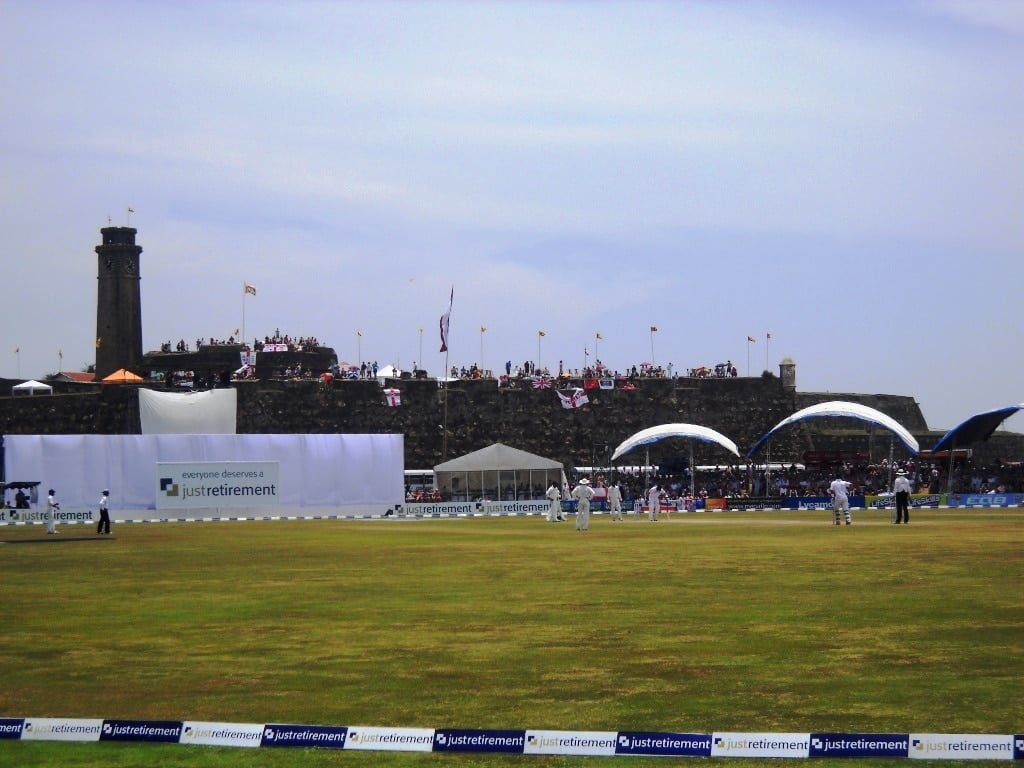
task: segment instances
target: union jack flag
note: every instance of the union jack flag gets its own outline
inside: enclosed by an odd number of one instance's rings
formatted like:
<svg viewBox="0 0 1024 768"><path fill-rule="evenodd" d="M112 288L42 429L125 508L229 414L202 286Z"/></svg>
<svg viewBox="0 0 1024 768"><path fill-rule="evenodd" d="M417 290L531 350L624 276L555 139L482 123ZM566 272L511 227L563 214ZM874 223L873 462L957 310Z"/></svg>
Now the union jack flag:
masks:
<svg viewBox="0 0 1024 768"><path fill-rule="evenodd" d="M533 388L538 389L549 389L552 385L551 379L541 376L533 376L531 379Z"/></svg>

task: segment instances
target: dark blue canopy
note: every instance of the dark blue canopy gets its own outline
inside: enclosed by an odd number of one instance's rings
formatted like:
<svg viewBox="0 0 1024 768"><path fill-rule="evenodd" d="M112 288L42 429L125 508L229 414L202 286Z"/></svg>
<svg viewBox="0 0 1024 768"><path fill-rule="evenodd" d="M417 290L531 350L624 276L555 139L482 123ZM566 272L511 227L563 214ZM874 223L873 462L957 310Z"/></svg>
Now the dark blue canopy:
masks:
<svg viewBox="0 0 1024 768"><path fill-rule="evenodd" d="M1023 408L1024 404L1018 404L974 415L949 431L932 448L933 452L951 449L955 446L966 447L978 442L986 441L1003 421Z"/></svg>

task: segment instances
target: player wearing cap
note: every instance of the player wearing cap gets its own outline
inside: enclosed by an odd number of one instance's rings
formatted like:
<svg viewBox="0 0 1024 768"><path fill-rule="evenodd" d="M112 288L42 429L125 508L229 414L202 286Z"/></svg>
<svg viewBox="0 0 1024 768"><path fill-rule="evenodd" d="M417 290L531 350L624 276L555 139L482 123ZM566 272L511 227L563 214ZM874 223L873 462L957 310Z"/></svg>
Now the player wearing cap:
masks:
<svg viewBox="0 0 1024 768"><path fill-rule="evenodd" d="M897 472L893 485L893 489L895 496L895 502L896 508L894 524L902 523L909 524L909 501L911 488L906 471L901 470Z"/></svg>
<svg viewBox="0 0 1024 768"><path fill-rule="evenodd" d="M587 531L589 527L590 511L590 502L594 495L594 491L590 486L590 482L588 478L582 478L577 486L573 490L571 496L577 500L576 531Z"/></svg>
<svg viewBox="0 0 1024 768"><path fill-rule="evenodd" d="M97 530L97 534L110 534L110 523L108 506L109 504L109 490L105 489L102 492L101 499L99 503L99 521Z"/></svg>

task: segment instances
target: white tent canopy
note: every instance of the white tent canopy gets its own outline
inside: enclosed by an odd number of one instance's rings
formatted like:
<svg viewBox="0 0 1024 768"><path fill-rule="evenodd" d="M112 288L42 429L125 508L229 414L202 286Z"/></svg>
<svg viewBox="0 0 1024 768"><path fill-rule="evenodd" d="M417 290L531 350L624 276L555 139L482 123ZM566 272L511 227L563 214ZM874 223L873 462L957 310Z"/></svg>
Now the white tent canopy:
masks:
<svg viewBox="0 0 1024 768"><path fill-rule="evenodd" d="M385 379L390 378L401 378L401 370L395 366L390 364L379 368L376 375L379 382L383 384Z"/></svg>
<svg viewBox="0 0 1024 768"><path fill-rule="evenodd" d="M831 401L821 403L802 409L781 421L758 440L747 453L748 457L752 456L775 432L799 421L811 418L830 417L841 417L852 418L878 425L890 430L912 453L917 454L920 450L917 440L903 427L893 419L880 411L861 404L841 401Z"/></svg>
<svg viewBox="0 0 1024 768"><path fill-rule="evenodd" d="M711 428L685 423L670 423L641 430L619 444L612 456L612 462L640 446L645 446L671 438L681 438L689 441L690 464L690 492L692 496L695 491L695 469L693 459L693 441L709 442L717 445L739 458L737 446L732 440ZM646 457L644 464L649 466L650 462Z"/></svg>
<svg viewBox="0 0 1024 768"><path fill-rule="evenodd" d="M452 500L463 501L484 498L491 500L516 500L536 498L543 498L546 488L553 482L561 486L565 480L563 465L559 462L499 443L434 466L438 487L446 497L449 493Z"/></svg>
<svg viewBox="0 0 1024 768"><path fill-rule="evenodd" d="M36 380L28 380L12 387L12 395L27 395L32 396L38 393L52 394L52 386Z"/></svg>
<svg viewBox="0 0 1024 768"><path fill-rule="evenodd" d="M679 423L673 423L656 426L639 431L621 443L615 450L612 456L613 461L640 446L646 445L670 438L683 438L714 443L719 445L734 455L740 457L736 444L730 439L715 430L698 425Z"/></svg>

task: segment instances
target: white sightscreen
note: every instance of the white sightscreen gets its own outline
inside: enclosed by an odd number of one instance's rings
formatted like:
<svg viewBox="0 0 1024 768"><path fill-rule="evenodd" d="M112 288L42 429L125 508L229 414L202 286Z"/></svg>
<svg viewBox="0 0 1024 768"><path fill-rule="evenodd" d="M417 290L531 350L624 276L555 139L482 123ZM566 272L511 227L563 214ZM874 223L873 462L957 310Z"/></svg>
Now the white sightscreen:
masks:
<svg viewBox="0 0 1024 768"><path fill-rule="evenodd" d="M140 387L138 391L141 428L142 434L236 434L237 389L217 389L201 392L177 393L156 391Z"/></svg>
<svg viewBox="0 0 1024 768"><path fill-rule="evenodd" d="M11 481L41 481L41 498L53 487L63 508L95 505L104 487L111 490L112 508L155 509L155 462L250 461L278 461L281 505L294 507L317 506L337 507L371 504L396 504L404 501L404 442L401 434L323 434L219 435L5 435L5 476Z"/></svg>

